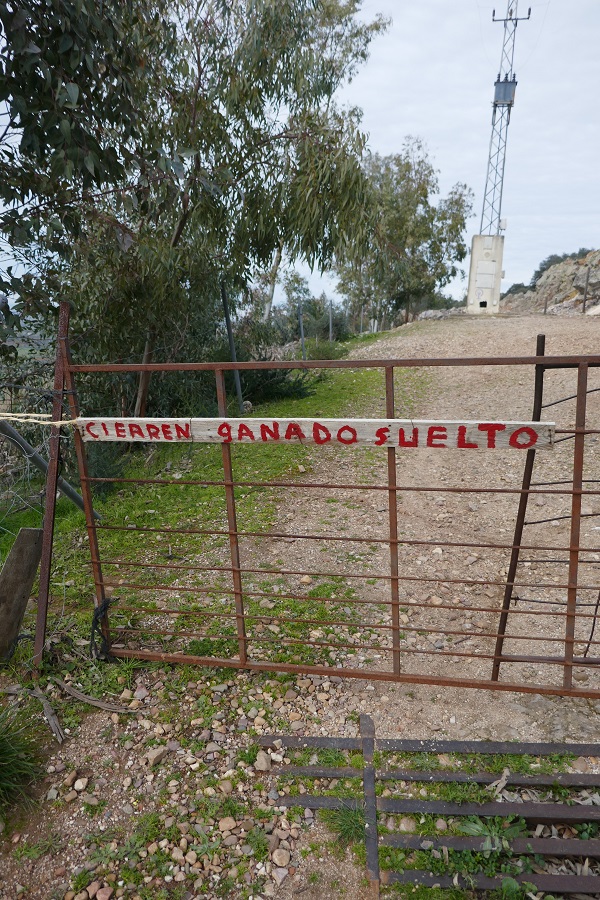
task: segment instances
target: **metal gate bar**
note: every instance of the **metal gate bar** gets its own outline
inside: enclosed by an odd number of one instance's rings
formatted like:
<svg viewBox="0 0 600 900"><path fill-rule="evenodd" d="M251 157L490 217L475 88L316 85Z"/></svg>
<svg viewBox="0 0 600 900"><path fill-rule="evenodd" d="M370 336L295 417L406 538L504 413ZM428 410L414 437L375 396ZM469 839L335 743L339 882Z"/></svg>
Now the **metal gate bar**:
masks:
<svg viewBox="0 0 600 900"><path fill-rule="evenodd" d="M569 585L567 593L567 616L565 642L565 666L563 680L564 687L568 689L572 687L577 595L580 533L581 525L582 485L585 443L585 431L588 373L588 366L582 363L578 369L576 409L576 429L573 462L573 492L572 497L569 566Z"/></svg>
<svg viewBox="0 0 600 900"><path fill-rule="evenodd" d="M510 561L500 617L491 677L493 681L498 681L507 622L515 584L515 580L521 547L536 453L534 448L527 451L522 482L522 486L517 514ZM534 398L532 417L532 421L540 421L542 409L544 380L544 367L536 364L535 371ZM545 335L537 335L536 356L545 356Z"/></svg>
<svg viewBox="0 0 600 900"><path fill-rule="evenodd" d="M501 887L505 874L489 877L479 873L440 875L412 867L402 872L380 870L379 847L412 850L451 850L481 852L486 850L484 837L441 836L437 834L390 833L378 835L378 813L430 816L477 817L517 816L535 824L576 824L600 822L600 806L576 805L559 802L521 802L453 803L435 800L388 799L376 795L376 782L459 783L470 782L485 785L496 784L500 776L487 773L468 774L445 768L434 770L374 768L374 750L405 754L423 753L467 755L510 755L543 757L570 754L600 757L600 744L566 744L387 739L376 738L373 720L368 715L360 715L358 738L347 738L277 735L260 735L257 740L260 746L287 750L322 749L362 752L364 766L360 768L350 766L282 765L273 770L275 774L300 778L362 779L362 797L303 794L280 794L276 802L279 806L326 810L345 809L363 810L365 818L364 835L368 878L373 898L379 897L382 884L409 883L432 887L455 887L488 891ZM600 840L527 837L503 841L503 847L509 854L600 859ZM596 875L516 873L511 878L522 884L534 883L536 890L567 894L600 892L600 877ZM600 787L600 774L560 773L553 775L524 775L505 772L507 787L566 786L573 788Z"/></svg>

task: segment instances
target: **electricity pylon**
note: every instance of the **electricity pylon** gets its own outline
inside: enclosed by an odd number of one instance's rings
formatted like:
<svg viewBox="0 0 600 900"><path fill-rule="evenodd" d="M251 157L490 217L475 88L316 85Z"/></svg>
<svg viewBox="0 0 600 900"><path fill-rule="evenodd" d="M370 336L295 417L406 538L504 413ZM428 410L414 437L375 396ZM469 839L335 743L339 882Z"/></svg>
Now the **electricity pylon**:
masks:
<svg viewBox="0 0 600 900"><path fill-rule="evenodd" d="M504 25L504 36L500 66L495 85L492 120L492 129L484 194L480 231L472 240L469 280L467 295L467 312L474 314L498 314L500 310L500 292L503 273L503 255L504 237L500 233L505 227L501 212L508 126L514 101L517 82L513 67L517 22L530 18L531 8L526 17L518 17L518 0L508 0L505 18L497 18L493 10L493 22L501 21Z"/></svg>
<svg viewBox="0 0 600 900"><path fill-rule="evenodd" d="M508 0L506 16L498 19L493 10L493 22L504 22L504 36L500 67L495 86L492 121L492 130L480 230L480 234L499 234L506 153L507 133L512 108L514 104L517 81L513 68L517 22L530 19L531 7L526 17L518 17L518 0Z"/></svg>

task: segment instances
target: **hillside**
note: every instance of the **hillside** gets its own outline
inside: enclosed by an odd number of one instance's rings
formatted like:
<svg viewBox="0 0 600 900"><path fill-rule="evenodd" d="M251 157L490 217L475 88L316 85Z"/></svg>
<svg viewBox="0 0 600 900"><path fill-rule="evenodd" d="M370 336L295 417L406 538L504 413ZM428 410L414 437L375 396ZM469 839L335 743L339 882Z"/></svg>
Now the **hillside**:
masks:
<svg viewBox="0 0 600 900"><path fill-rule="evenodd" d="M586 257L577 260L569 259L550 267L539 279L535 288L522 293L507 295L501 299L501 312L521 314L543 312L545 308L550 315L574 315L580 313L584 296L588 267L590 271L589 279L586 310L591 316L600 313L600 261L600 250L591 251Z"/></svg>

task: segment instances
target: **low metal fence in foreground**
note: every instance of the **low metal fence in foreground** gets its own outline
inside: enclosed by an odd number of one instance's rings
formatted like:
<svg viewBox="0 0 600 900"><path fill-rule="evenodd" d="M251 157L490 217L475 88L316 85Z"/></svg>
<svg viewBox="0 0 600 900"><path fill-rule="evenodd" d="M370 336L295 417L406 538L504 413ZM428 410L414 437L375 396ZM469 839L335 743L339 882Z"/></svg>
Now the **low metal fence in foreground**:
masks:
<svg viewBox="0 0 600 900"><path fill-rule="evenodd" d="M360 796L349 790L347 796L306 793L280 791L279 806L319 810L360 811L364 817L367 874L373 897L379 897L381 886L397 884L490 891L500 888L508 878L536 893L600 895L600 877L596 861L600 859L600 840L588 833L597 834L600 821L600 775L576 772L552 774L520 774L507 768L501 773L461 771L461 765L490 756L516 759L534 756L539 769L548 757L569 754L599 757L600 745L391 739L376 737L373 719L361 714L359 738L343 738L279 735L261 735L258 740L262 747L276 747L279 755L300 750L345 752L362 756L362 766L278 765L272 772L298 782L320 778L323 785L333 780L360 779ZM488 802L456 802L409 796L421 784L429 786L430 793L438 786L479 785L491 791ZM577 800L553 801L522 798L551 790L572 795L583 792ZM395 870L385 863L386 849L404 852L394 857L403 861L406 868ZM400 766L386 761L376 762L376 755L408 757L410 763ZM437 873L419 865L418 851L429 853L432 869L439 861ZM451 831L466 831L467 835L440 833L440 818ZM552 833L551 837L523 836L526 830ZM566 859L570 860L567 873L552 873ZM469 854L480 854L479 863L468 859ZM484 868L497 870L493 875L481 874ZM463 858L449 857L449 853L465 853ZM463 827L467 821L479 827ZM514 799L504 800L507 791Z"/></svg>

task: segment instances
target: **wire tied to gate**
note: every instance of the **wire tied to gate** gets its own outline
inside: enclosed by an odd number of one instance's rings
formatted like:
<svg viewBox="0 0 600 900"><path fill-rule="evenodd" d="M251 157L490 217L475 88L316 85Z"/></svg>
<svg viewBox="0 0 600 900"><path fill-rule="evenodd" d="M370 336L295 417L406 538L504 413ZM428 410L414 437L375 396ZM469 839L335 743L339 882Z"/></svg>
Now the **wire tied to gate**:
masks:
<svg viewBox="0 0 600 900"><path fill-rule="evenodd" d="M594 616L588 641L583 653L583 658L587 657L594 635L595 630L598 616L598 612L600 604L600 591L595 604Z"/></svg>
<svg viewBox="0 0 600 900"><path fill-rule="evenodd" d="M115 602L106 597L94 610L92 620L90 639L90 658L97 660L101 659L106 660L111 660L110 650L110 646L102 629L102 622L105 618L111 605ZM99 639L100 647L98 647L97 636Z"/></svg>

